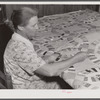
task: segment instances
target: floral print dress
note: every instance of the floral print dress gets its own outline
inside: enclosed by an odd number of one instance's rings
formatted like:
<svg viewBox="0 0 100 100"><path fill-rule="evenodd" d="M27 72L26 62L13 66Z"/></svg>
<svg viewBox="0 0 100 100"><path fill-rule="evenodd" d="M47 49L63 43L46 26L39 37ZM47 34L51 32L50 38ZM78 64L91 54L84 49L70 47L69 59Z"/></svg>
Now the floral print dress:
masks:
<svg viewBox="0 0 100 100"><path fill-rule="evenodd" d="M13 84L13 88L16 89L58 89L59 87L59 85L55 82L50 82L50 83L43 80L44 77L40 75L38 75L35 73L35 69L36 70L41 67L45 64L45 61L41 58L39 57L35 51L32 43L27 39L16 33L15 32L12 36L12 37L8 43L6 49L5 48L4 58L5 72L11 75Z"/></svg>

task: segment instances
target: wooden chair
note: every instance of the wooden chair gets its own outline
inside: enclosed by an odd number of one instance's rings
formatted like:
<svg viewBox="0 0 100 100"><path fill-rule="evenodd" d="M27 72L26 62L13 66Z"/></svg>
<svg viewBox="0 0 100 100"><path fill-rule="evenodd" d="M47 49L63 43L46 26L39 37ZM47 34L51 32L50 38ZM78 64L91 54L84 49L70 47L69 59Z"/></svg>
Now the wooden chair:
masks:
<svg viewBox="0 0 100 100"><path fill-rule="evenodd" d="M4 51L9 40L10 40L11 36L13 33L13 32L5 23L1 23L3 24L0 24L0 70L3 72L4 67L3 69L4 64L3 63L3 59Z"/></svg>
<svg viewBox="0 0 100 100"><path fill-rule="evenodd" d="M0 73L0 89L13 89L11 76L7 74L4 74L1 70Z"/></svg>
<svg viewBox="0 0 100 100"><path fill-rule="evenodd" d="M9 40L10 39L13 32L5 23L1 23L3 24L0 24L0 44L1 42L0 47L0 89L12 89L13 87L12 86L12 82L11 77L7 74L4 73L4 69L3 56L5 48Z"/></svg>

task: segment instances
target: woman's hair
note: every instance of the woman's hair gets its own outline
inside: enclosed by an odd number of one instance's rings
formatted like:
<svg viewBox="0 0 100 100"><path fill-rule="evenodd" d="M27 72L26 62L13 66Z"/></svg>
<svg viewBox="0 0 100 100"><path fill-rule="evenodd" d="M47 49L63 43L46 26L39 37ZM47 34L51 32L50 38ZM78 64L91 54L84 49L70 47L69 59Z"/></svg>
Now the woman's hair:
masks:
<svg viewBox="0 0 100 100"><path fill-rule="evenodd" d="M23 8L18 9L20 10L14 10L11 16L11 20L13 24L15 29L18 29L18 25L25 26L27 25L30 18L34 16L37 16L37 12L38 13L36 9L32 9L27 7L23 7Z"/></svg>

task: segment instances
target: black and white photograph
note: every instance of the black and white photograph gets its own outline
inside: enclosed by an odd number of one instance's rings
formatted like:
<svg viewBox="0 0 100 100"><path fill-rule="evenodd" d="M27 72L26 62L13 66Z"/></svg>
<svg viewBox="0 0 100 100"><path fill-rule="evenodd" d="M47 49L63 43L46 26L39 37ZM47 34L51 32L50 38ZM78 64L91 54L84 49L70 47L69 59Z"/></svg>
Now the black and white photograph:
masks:
<svg viewBox="0 0 100 100"><path fill-rule="evenodd" d="M10 4L4 3L0 3L0 89L3 90L42 90L62 90L62 93L67 94L74 90L100 90L100 4L73 4L61 3L63 4L57 3L46 3L48 4L43 3L37 4L39 3L18 3ZM67 90L71 90L68 93Z"/></svg>

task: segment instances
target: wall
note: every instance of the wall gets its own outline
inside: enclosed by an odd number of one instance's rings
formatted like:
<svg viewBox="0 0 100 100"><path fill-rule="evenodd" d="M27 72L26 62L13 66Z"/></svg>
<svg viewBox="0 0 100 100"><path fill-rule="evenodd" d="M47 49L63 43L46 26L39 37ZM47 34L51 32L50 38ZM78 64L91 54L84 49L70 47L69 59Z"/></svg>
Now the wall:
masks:
<svg viewBox="0 0 100 100"><path fill-rule="evenodd" d="M24 5L26 4L22 5L17 5L13 4L15 5L6 5L5 8L7 18L10 18L12 11L16 9L19 9L20 7L27 6L29 7L38 9L39 13L39 17L40 17L48 15L56 14L65 13L69 12L74 11L85 9L97 10L96 11L99 9L98 6L94 5L60 5L54 4L56 5L49 5L51 4L47 5Z"/></svg>
<svg viewBox="0 0 100 100"><path fill-rule="evenodd" d="M5 6L0 5L0 25L6 17L5 13L6 14L5 12L6 10L5 11Z"/></svg>

